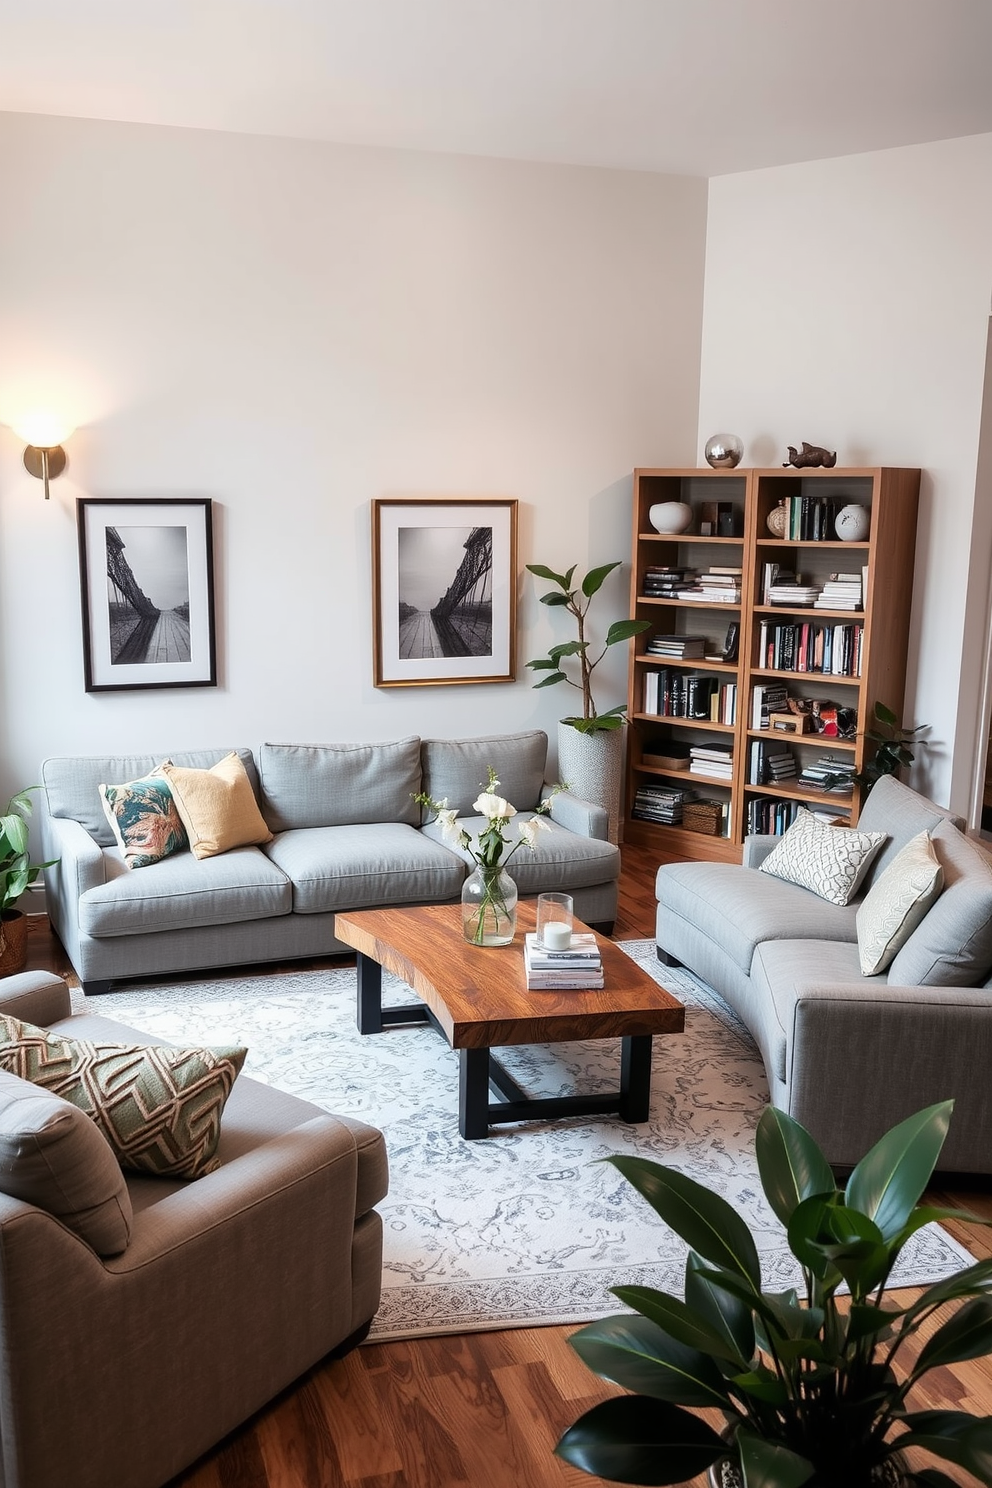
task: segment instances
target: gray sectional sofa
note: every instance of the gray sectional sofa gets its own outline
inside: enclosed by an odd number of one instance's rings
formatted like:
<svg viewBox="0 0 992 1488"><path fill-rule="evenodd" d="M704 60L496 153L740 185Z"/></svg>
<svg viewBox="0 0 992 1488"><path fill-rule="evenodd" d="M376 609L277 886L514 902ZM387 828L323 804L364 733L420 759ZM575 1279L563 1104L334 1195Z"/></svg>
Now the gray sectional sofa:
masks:
<svg viewBox="0 0 992 1488"><path fill-rule="evenodd" d="M859 819L858 830L884 832L886 839L854 901L844 907L757 869L779 838L748 838L743 865L694 862L662 865L656 877L658 956L667 964L682 964L712 986L745 1022L757 1042L766 1067L771 1100L812 1132L835 1167L850 1167L888 1127L926 1105L953 1096L956 1107L940 1164L948 1170L992 1174L992 862L962 831L959 819L888 776L873 788ZM857 906L906 844L926 830L943 868L944 890L886 972L864 976L858 956Z"/></svg>
<svg viewBox="0 0 992 1488"><path fill-rule="evenodd" d="M550 789L545 780L548 739L542 731L460 740L407 738L383 743L263 744L256 750L238 749L273 841L202 859L181 851L142 868L128 869L104 814L98 786L141 779L168 757L178 766L209 769L231 749L116 756L50 758L43 763L40 820L43 858L59 860L45 875L49 916L87 993L105 992L118 979L245 964L348 953L334 935L334 914L359 908L458 900L469 864L438 835L412 796L419 790L456 808L470 831L479 824L470 813L491 765L498 771L501 792L527 820ZM561 791L554 798L548 832L541 833L534 853L524 846L513 856L512 872L522 896L555 889L572 893L577 916L598 927L610 927L616 915L619 850L608 842L605 810Z"/></svg>

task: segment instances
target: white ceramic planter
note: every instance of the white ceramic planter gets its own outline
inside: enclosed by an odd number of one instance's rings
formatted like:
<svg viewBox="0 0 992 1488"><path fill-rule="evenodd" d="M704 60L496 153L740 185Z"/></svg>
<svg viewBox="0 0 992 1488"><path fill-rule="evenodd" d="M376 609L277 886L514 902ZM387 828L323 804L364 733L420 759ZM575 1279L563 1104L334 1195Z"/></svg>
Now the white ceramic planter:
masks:
<svg viewBox="0 0 992 1488"><path fill-rule="evenodd" d="M609 815L609 842L618 843L624 759L624 728L585 734L559 721L558 731L559 780L566 783L573 794L603 807Z"/></svg>

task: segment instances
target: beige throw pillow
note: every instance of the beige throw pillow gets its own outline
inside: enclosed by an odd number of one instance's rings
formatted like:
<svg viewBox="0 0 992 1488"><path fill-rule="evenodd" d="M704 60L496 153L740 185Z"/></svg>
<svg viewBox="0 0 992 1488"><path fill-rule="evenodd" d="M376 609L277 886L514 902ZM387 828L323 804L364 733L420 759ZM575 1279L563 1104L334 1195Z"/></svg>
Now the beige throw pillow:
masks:
<svg viewBox="0 0 992 1488"><path fill-rule="evenodd" d="M192 852L199 860L217 855L239 846L263 844L272 840L272 836L260 812L245 768L237 753L232 752L208 770L179 767L167 761L160 768L169 783L179 816L187 834Z"/></svg>
<svg viewBox="0 0 992 1488"><path fill-rule="evenodd" d="M856 918L859 958L863 975L872 976L884 970L923 919L943 888L943 871L930 840L929 830L920 833L904 846L870 889L858 909Z"/></svg>
<svg viewBox="0 0 992 1488"><path fill-rule="evenodd" d="M862 832L825 823L808 811L800 809L796 819L760 866L761 871L806 888L832 904L845 905L852 899L874 856L886 840L887 834L880 832Z"/></svg>

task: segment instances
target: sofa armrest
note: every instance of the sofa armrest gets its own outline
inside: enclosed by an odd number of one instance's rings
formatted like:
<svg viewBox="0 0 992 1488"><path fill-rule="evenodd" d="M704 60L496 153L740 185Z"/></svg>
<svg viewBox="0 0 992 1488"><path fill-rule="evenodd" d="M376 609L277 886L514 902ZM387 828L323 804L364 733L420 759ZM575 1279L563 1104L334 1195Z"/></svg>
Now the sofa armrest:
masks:
<svg viewBox="0 0 992 1488"><path fill-rule="evenodd" d="M928 1105L953 1097L954 1115L938 1167L961 1171L987 1172L992 1141L992 1084L987 1076L992 1060L992 999L985 988L907 987L874 982L821 984L813 978L796 984L786 1070L790 1113L820 1140L831 1163L841 1166L853 1165L890 1126Z"/></svg>
<svg viewBox="0 0 992 1488"><path fill-rule="evenodd" d="M752 868L758 868L772 850L781 840L780 836L772 835L755 834L745 837L743 847L742 866Z"/></svg>
<svg viewBox="0 0 992 1488"><path fill-rule="evenodd" d="M46 870L46 886L50 889L53 883L62 883L77 901L81 894L105 881L105 866L102 849L79 822L72 819L47 817L44 821L44 854L47 859L59 859L53 868Z"/></svg>
<svg viewBox="0 0 992 1488"><path fill-rule="evenodd" d="M605 808L574 795L568 791L559 791L553 795L550 817L555 823L581 836L604 841L608 840L609 817ZM551 796L554 788L547 784L542 789L541 798L544 802Z"/></svg>
<svg viewBox="0 0 992 1488"><path fill-rule="evenodd" d="M71 1015L71 1000L68 986L61 978L47 972L27 972L0 979L0 1012L42 1027Z"/></svg>

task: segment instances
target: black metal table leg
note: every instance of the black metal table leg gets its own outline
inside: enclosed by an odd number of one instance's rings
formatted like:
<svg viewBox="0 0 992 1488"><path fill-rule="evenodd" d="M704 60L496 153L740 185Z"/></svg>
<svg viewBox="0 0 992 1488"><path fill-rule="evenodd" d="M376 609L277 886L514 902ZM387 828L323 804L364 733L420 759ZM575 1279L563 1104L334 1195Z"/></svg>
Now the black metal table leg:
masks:
<svg viewBox="0 0 992 1488"><path fill-rule="evenodd" d="M629 1124L648 1121L650 1106L650 1087L652 1056L652 1035L633 1035L622 1037L620 1101L619 1110L620 1118Z"/></svg>
<svg viewBox="0 0 992 1488"><path fill-rule="evenodd" d="M383 1032L383 1025L381 1001L382 969L380 964L371 958L359 952L357 956L357 1027L360 1034L374 1034Z"/></svg>
<svg viewBox="0 0 992 1488"><path fill-rule="evenodd" d="M488 1048L459 1048L459 1132L465 1140L473 1140L487 1137L489 1126L489 1084L490 1052Z"/></svg>

